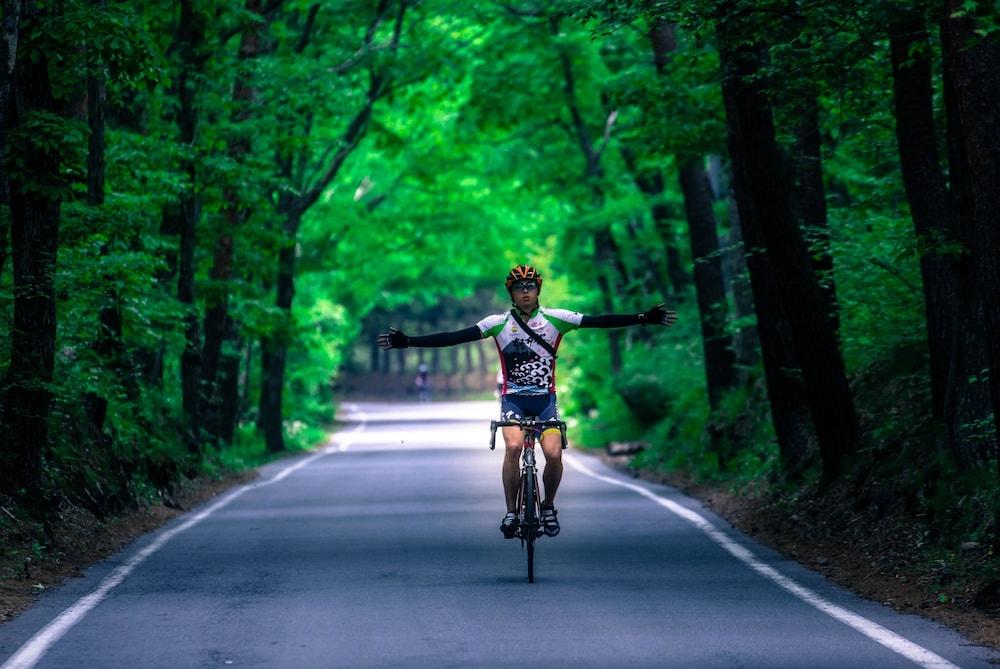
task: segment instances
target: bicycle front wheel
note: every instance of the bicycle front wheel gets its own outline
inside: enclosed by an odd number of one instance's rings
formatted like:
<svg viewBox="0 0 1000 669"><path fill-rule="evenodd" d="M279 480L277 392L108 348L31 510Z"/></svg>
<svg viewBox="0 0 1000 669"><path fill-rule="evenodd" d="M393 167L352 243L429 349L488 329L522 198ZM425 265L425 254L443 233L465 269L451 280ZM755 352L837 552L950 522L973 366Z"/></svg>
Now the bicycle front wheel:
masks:
<svg viewBox="0 0 1000 669"><path fill-rule="evenodd" d="M539 521L536 509L537 502L536 481L532 472L527 471L523 474L522 483L523 496L522 519L521 526L522 536L526 543L528 582L534 583L534 547Z"/></svg>
<svg viewBox="0 0 1000 669"><path fill-rule="evenodd" d="M532 535L527 538L526 543L528 583L534 583L534 553L535 537Z"/></svg>

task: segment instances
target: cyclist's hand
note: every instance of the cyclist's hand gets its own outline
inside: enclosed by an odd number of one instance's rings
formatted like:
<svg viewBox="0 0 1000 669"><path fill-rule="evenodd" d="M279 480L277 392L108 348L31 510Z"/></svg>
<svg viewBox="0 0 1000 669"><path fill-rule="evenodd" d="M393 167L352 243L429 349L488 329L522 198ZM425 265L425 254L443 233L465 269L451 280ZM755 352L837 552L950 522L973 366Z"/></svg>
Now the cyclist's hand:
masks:
<svg viewBox="0 0 1000 669"><path fill-rule="evenodd" d="M378 335L378 345L385 350L397 348L407 348L409 345L409 338L402 331L389 327L389 333L383 333Z"/></svg>
<svg viewBox="0 0 1000 669"><path fill-rule="evenodd" d="M643 317L642 322L643 325L649 324L660 325L667 327L673 326L677 319L676 311L664 309L665 305L661 303L642 313Z"/></svg>

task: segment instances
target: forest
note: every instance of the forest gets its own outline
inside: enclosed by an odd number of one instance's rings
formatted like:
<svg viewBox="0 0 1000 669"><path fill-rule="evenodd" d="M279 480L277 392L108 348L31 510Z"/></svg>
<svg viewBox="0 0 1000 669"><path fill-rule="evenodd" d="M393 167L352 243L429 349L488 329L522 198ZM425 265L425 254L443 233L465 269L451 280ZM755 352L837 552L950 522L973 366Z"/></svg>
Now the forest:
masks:
<svg viewBox="0 0 1000 669"><path fill-rule="evenodd" d="M182 480L248 466L320 443L356 378L407 395L419 353L377 352L374 337L391 325L415 334L462 328L510 306L502 281L512 264L531 262L546 277L541 303L591 314L634 313L664 302L680 316L675 327L576 332L560 353L559 394L574 443L595 448L620 440L645 444L632 466L818 500L847 495L857 507L901 508L927 525L928 549L947 556L963 541L989 548L979 567L996 577L1000 497L1000 10L993 0L331 0L137 0L3 0L0 85L2 169L0 212L0 532L45 532L70 507L103 519L163 498ZM434 373L492 377L497 365L490 349L471 347L434 358Z"/></svg>

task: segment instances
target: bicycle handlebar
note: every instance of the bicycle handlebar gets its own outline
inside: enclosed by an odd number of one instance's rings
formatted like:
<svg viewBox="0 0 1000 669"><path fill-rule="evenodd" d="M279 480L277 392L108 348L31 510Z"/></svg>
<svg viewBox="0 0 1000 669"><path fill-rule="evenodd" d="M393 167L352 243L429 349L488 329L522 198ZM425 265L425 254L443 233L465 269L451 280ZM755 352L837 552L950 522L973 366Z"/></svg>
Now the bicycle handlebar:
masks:
<svg viewBox="0 0 1000 669"><path fill-rule="evenodd" d="M495 436L498 427L519 427L525 430L533 430L540 434L547 429L552 428L558 429L560 433L563 449L567 449L566 423L562 421L553 419L544 421L540 421L536 419L492 421L490 422L491 429L490 450L495 450Z"/></svg>

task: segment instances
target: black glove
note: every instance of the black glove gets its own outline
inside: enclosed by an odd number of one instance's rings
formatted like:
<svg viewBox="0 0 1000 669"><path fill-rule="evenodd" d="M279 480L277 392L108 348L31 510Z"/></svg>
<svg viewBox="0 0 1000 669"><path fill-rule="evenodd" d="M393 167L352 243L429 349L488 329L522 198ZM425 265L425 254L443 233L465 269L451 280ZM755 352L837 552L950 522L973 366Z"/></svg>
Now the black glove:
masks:
<svg viewBox="0 0 1000 669"><path fill-rule="evenodd" d="M644 326L648 324L660 325L668 327L672 326L677 320L676 311L663 309L665 305L661 303L644 312L639 315L640 323Z"/></svg>
<svg viewBox="0 0 1000 669"><path fill-rule="evenodd" d="M385 350L397 348L407 348L409 345L409 338L402 331L389 327L390 333L383 333L378 335L378 345Z"/></svg>

